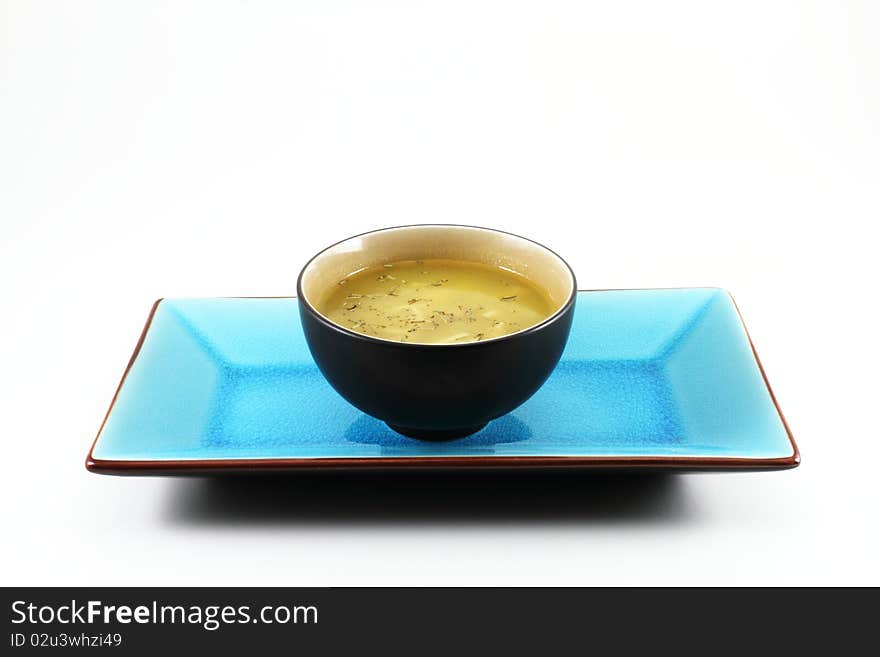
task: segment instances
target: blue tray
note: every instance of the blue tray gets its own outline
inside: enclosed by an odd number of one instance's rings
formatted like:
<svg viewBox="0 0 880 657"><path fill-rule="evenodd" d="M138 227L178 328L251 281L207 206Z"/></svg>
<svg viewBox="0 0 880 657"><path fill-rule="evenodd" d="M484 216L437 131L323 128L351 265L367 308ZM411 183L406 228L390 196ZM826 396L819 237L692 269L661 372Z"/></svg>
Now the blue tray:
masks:
<svg viewBox="0 0 880 657"><path fill-rule="evenodd" d="M405 438L348 404L325 382L307 350L294 298L216 298L168 299L157 301L87 460L90 471L117 474L200 473L227 470L320 468L479 467L559 467L697 469L782 469L798 465L798 451L781 415L733 301L723 289L695 288L579 292L572 334L557 369L537 394L514 412L492 422L477 434L451 442L427 443Z"/></svg>

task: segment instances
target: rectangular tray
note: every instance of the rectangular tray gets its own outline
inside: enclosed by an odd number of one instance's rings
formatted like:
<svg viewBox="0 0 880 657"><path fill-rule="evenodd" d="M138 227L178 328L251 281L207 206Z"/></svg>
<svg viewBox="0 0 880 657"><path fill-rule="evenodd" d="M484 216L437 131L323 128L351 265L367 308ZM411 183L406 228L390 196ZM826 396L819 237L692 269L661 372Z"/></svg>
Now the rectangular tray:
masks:
<svg viewBox="0 0 880 657"><path fill-rule="evenodd" d="M584 468L706 470L783 469L799 464L798 450L782 416L732 298L723 290L712 288L579 291L572 333L559 365L543 387L523 405L470 437L447 442L421 442L405 438L348 404L325 381L307 351L295 298L210 298L157 300L85 464L90 471L111 474L201 474L213 472L329 468Z"/></svg>

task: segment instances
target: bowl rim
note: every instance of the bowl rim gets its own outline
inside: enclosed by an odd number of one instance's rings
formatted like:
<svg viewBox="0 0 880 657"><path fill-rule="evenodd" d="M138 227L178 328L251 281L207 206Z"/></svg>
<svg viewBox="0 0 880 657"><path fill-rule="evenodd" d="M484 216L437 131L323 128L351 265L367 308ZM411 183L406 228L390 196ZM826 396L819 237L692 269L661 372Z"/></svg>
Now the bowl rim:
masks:
<svg viewBox="0 0 880 657"><path fill-rule="evenodd" d="M376 229L349 236L326 247L317 252L303 265L297 278L296 290L298 303L304 308L320 323L344 335L364 342L404 349L469 349L478 348L483 345L494 344L513 339L536 332L559 320L575 303L578 290L576 275L568 262L552 249L536 241L511 232L477 225L448 223L427 223L425 224L407 224ZM316 309L306 298L302 289L302 278L312 262L331 249L347 241L370 234L410 228L422 228L435 227L466 228L512 236L535 245L555 256L564 266L571 278L571 290L568 298L555 312L540 322L510 334L488 339L457 344L451 343L409 343L366 335L352 331L330 320Z"/></svg>

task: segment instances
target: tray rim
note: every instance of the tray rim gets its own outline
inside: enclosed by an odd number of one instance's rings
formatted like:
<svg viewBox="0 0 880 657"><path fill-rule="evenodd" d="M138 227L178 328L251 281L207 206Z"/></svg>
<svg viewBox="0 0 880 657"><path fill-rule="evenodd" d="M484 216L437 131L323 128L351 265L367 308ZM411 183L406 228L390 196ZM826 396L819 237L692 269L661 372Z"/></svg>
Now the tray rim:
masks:
<svg viewBox="0 0 880 657"><path fill-rule="evenodd" d="M129 373L139 355L157 310L166 297L159 297L152 306L137 342L86 457L85 466L89 472L112 475L187 475L213 473L241 473L320 470L351 471L379 470L390 471L419 469L434 470L471 470L568 469L634 471L692 472L727 471L770 471L796 468L801 462L800 451L772 388L740 310L732 294L724 288L708 286L682 287L577 289L577 292L650 291L685 289L712 289L724 292L732 302L771 400L784 428L792 449L790 456L766 458L689 456L685 455L657 456L495 456L491 455L457 456L273 458L126 460L99 459L94 457L94 450ZM296 299L296 296L234 296L230 297L211 297L217 299Z"/></svg>

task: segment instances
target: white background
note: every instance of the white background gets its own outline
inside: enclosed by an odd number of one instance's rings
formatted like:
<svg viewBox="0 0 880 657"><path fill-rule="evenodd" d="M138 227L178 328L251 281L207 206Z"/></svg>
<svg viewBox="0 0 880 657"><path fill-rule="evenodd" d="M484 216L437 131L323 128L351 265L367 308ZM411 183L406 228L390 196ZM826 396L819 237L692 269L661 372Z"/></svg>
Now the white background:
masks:
<svg viewBox="0 0 880 657"><path fill-rule="evenodd" d="M2 584L880 584L877 477L878 393L876 224L880 215L880 7L877 2L517 2L459 1L149 2L1 2L0 7L0 401L2 425ZM297 270L314 251L351 234L393 224L437 221L497 226L545 242L572 262L583 288L723 285L737 300L803 455L802 467L789 472L668 477L499 480L285 480L242 482L101 477L84 471L85 455L155 297L293 294Z"/></svg>

